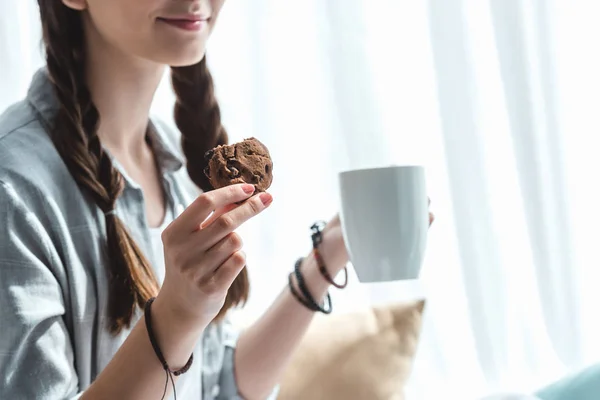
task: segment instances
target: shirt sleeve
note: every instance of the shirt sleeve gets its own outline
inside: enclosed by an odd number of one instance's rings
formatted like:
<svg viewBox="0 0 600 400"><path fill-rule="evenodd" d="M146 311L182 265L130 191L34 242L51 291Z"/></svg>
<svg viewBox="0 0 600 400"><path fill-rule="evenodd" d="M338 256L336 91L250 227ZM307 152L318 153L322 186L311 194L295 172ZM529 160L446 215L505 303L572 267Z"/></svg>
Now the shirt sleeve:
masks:
<svg viewBox="0 0 600 400"><path fill-rule="evenodd" d="M235 375L235 367L234 360L235 350L239 337L240 331L234 326L229 318L226 318L223 324L223 342L225 349L223 365L221 372L219 385L221 389L219 394L216 400L245 400L239 393ZM276 387L266 400L276 400L279 391L279 387Z"/></svg>
<svg viewBox="0 0 600 400"><path fill-rule="evenodd" d="M57 279L63 269L57 252L38 217L30 211L23 200L12 186L0 181L0 399L79 399L77 375L74 368L74 357L69 334L64 323L65 308L61 288Z"/></svg>

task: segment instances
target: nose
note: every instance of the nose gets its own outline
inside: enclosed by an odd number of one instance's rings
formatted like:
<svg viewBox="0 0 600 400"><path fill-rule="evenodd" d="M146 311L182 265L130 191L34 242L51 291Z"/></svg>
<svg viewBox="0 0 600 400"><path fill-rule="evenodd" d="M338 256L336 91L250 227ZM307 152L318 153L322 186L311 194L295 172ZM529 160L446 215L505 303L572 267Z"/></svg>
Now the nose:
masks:
<svg viewBox="0 0 600 400"><path fill-rule="evenodd" d="M200 12L202 7L200 2L198 1L194 1L190 3L189 10L190 13L195 14Z"/></svg>
<svg viewBox="0 0 600 400"><path fill-rule="evenodd" d="M172 0L173 4L178 6L180 12L185 12L189 14L196 15L205 15L210 16L212 12L210 0Z"/></svg>

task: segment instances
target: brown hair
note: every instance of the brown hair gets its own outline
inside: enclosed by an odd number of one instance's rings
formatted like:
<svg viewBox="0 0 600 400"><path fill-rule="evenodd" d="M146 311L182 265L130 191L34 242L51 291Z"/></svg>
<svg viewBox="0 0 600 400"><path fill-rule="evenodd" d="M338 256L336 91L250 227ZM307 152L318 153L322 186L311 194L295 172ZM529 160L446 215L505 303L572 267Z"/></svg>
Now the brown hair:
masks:
<svg viewBox="0 0 600 400"><path fill-rule="evenodd" d="M60 105L52 125L50 135L54 144L73 177L83 192L90 197L103 213L113 210L124 186L123 178L113 165L107 153L103 151L97 132L101 117L92 100L85 78L86 59L84 29L80 12L73 10L56 0L38 0L43 31L48 73ZM182 134L182 147L187 160L187 170L192 181L201 189L207 191L212 189L203 171L206 164L203 156L206 151L219 144L226 144L228 140L226 132L221 123L220 109L215 97L212 77L204 59L196 65L172 69L172 83L177 99L175 107L175 121ZM110 329L114 334L130 326L135 307L142 307L148 299L158 294L159 286L150 264L121 221L116 215L110 213L105 216L106 228L107 271L109 282L109 300L108 311L111 324ZM247 300L249 288L247 272L245 268L236 279L228 292L225 303L216 319L222 318L228 309Z"/></svg>

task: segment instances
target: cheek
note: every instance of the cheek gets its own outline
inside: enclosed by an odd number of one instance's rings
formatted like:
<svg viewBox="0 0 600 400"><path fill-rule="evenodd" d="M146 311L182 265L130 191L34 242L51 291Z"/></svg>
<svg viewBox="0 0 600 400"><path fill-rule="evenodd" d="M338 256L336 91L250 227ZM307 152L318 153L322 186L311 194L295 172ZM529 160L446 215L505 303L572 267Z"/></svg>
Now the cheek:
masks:
<svg viewBox="0 0 600 400"><path fill-rule="evenodd" d="M213 16L217 16L225 2L225 0L211 0L211 8Z"/></svg>
<svg viewBox="0 0 600 400"><path fill-rule="evenodd" d="M211 17L213 22L213 26L215 24L220 14L222 8L225 2L224 0L212 0L210 1L211 13Z"/></svg>
<svg viewBox="0 0 600 400"><path fill-rule="evenodd" d="M138 0L133 1L113 0L88 0L88 10L92 25L102 38L112 45L121 48L140 47L144 41L150 42L150 37L152 22L149 16L147 2Z"/></svg>

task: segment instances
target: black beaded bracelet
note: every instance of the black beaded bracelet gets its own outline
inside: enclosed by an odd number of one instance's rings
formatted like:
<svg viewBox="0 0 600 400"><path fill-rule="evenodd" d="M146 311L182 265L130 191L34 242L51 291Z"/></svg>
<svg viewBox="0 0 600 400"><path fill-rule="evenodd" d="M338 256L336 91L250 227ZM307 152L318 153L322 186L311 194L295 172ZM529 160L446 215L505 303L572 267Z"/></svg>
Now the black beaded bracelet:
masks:
<svg viewBox="0 0 600 400"><path fill-rule="evenodd" d="M291 279L289 280L290 288L293 293L297 299L302 299L303 301L298 300L308 308L314 311L317 311L326 314L330 314L332 311L332 305L331 298L329 293L326 294L325 299L323 306L317 303L312 295L309 290L306 284L303 276L300 269L304 258L299 258L296 263L294 271L298 286L302 296L300 296L296 293L292 283ZM325 308L324 306L328 306Z"/></svg>
<svg viewBox="0 0 600 400"><path fill-rule="evenodd" d="M152 346L156 355L164 369L167 377L163 395L161 399L165 399L169 379L171 380L173 391L174 400L178 399L177 398L173 376L173 375L178 376L187 372L190 368L193 362L193 352L191 355L186 364L180 369L175 371L171 370L157 342L152 326L151 306L155 299L156 298L150 298L145 305L144 312L146 328Z"/></svg>
<svg viewBox="0 0 600 400"><path fill-rule="evenodd" d="M318 309L313 306L298 293L294 286L293 281L294 272L291 272L288 276L288 283L290 291L295 299L305 307L310 310L316 312L320 310Z"/></svg>

